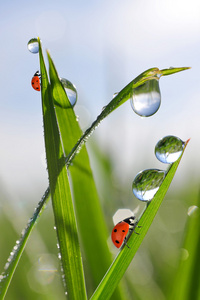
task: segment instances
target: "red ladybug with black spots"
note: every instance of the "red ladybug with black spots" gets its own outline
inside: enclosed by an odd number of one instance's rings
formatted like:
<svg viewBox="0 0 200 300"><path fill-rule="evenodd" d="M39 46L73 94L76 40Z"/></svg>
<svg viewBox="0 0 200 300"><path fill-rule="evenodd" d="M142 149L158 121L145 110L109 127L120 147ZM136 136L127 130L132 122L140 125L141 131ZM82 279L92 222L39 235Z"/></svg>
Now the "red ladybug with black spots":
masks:
<svg viewBox="0 0 200 300"><path fill-rule="evenodd" d="M113 229L111 234L111 238L114 244L117 248L120 248L123 243L124 242L127 246L129 248L127 244L126 243L127 236L130 231L134 230L134 229L137 225L137 221L135 217L136 216L132 216L128 218L127 218L115 225Z"/></svg>
<svg viewBox="0 0 200 300"><path fill-rule="evenodd" d="M40 76L39 71L37 71L34 75L31 81L31 84L33 88L34 89L38 91L42 90L41 89L41 81L40 83L41 75Z"/></svg>

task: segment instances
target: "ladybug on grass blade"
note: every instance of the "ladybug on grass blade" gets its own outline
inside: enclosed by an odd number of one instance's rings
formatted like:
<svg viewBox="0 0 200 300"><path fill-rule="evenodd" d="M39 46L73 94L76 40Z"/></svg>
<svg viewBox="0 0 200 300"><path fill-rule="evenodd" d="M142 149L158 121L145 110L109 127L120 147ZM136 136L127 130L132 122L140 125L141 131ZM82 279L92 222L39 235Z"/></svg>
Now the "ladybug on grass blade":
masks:
<svg viewBox="0 0 200 300"><path fill-rule="evenodd" d="M41 82L40 84L41 74L40 76L39 71L37 71L34 75L31 81L31 84L33 88L34 89L38 91L42 90L41 89Z"/></svg>
<svg viewBox="0 0 200 300"><path fill-rule="evenodd" d="M137 225L137 221L135 217L136 216L132 216L128 218L127 218L115 225L113 229L111 234L111 238L114 244L117 248L120 248L123 243L124 242L127 246L129 248L126 242L127 235L131 230L132 232ZM138 233L134 231L136 234L140 234ZM137 227L142 227L140 226L139 226Z"/></svg>

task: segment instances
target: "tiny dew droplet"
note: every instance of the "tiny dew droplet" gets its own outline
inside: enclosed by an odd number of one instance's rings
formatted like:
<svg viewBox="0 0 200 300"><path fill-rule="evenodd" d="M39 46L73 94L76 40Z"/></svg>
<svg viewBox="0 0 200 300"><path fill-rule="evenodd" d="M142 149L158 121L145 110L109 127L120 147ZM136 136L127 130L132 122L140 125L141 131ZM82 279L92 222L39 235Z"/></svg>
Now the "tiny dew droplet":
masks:
<svg viewBox="0 0 200 300"><path fill-rule="evenodd" d="M199 210L198 206L194 205L192 207L191 205L188 209L188 213L187 211L188 216L198 216L199 214Z"/></svg>
<svg viewBox="0 0 200 300"><path fill-rule="evenodd" d="M28 49L31 53L35 54L39 52L39 45L38 40L37 38L34 38L30 39L27 45Z"/></svg>
<svg viewBox="0 0 200 300"><path fill-rule="evenodd" d="M159 80L157 79L153 79L146 82L142 85L134 89L133 90L133 94L131 100L131 105L134 112L140 116L144 117L148 117L156 113L160 106L161 102L161 97L159 85Z"/></svg>
<svg viewBox="0 0 200 300"><path fill-rule="evenodd" d="M179 138L174 136L169 135L169 136L164 137L160 140L158 142L155 147L155 154L158 160L164 163L170 164L171 163L175 162L181 155L182 154L185 143Z"/></svg>
<svg viewBox="0 0 200 300"><path fill-rule="evenodd" d="M73 108L77 101L77 92L76 88L71 82L64 78L60 78L62 84L65 89L65 90L67 94L67 96Z"/></svg>
<svg viewBox="0 0 200 300"><path fill-rule="evenodd" d="M147 169L138 173L134 179L132 185L132 189L133 193L139 200L144 201L151 201L158 190L165 177L166 172L161 170L155 169Z"/></svg>

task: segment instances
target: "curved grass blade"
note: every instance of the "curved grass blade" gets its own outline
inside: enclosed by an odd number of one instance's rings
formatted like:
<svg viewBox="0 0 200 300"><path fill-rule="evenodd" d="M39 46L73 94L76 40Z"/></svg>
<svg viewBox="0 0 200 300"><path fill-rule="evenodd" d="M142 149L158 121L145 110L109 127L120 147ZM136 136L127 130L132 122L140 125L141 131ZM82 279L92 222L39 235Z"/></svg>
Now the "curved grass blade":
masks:
<svg viewBox="0 0 200 300"><path fill-rule="evenodd" d="M84 279L82 262L79 244L75 217L67 171L65 165L64 156L57 123L52 95L54 91L48 81L47 73L44 62L40 41L39 42L39 51L41 74L43 74L42 79L42 100L43 114L44 132L46 153L50 187L53 209L58 240L63 273L63 282L66 286L69 299L79 300L83 300L87 299Z"/></svg>
<svg viewBox="0 0 200 300"><path fill-rule="evenodd" d="M132 260L135 255L147 232L163 200L166 193L175 174L177 168L180 162L182 155L176 162L172 164L168 170L165 178L158 191L155 195L151 202L150 201L139 219L138 226L143 226L139 229L138 227L139 235L138 235L133 232L130 237L127 244L131 248L124 246L119 253L110 267L105 276L91 298L91 300L97 300L109 299L115 289L122 278ZM184 149L184 151L187 144L186 142Z"/></svg>
<svg viewBox="0 0 200 300"><path fill-rule="evenodd" d="M145 71L133 80L125 87L112 99L108 105L104 107L103 111L101 113L88 129L87 129L78 141L74 147L68 155L66 159L66 163L68 167L70 164L77 152L79 152L82 146L86 141L88 138L99 125L104 118L106 117L117 108L131 98L133 94L133 90L147 81L155 79L159 79L162 76L170 75L184 70L190 69L190 67L181 67L179 68L172 68L160 70L157 68L152 68Z"/></svg>
<svg viewBox="0 0 200 300"><path fill-rule="evenodd" d="M181 257L175 280L173 280L172 291L171 296L166 299L175 300L189 300L187 299L199 300L200 298L200 264L200 220L200 196L195 207L193 209L189 215L185 233L185 240L183 246L184 251L189 256L185 258Z"/></svg>
<svg viewBox="0 0 200 300"><path fill-rule="evenodd" d="M107 243L108 234L101 207L90 164L89 159L85 145L84 145L79 154L75 158L72 165L70 165L69 171L71 175L76 213L79 231L86 258L87 264L91 273L93 285L90 290L93 290L96 288L112 261L112 258ZM53 92L53 98L55 106L55 110L64 149L66 156L73 147L75 143L82 134L82 132L76 119L76 116L72 107L64 90L54 64L48 52L48 53L50 79ZM113 299L122 299L118 290Z"/></svg>
<svg viewBox="0 0 200 300"><path fill-rule="evenodd" d="M4 299L5 296L10 283L14 273L22 254L24 250L28 239L37 221L45 206L44 204L46 203L49 198L50 193L49 189L47 189L43 197L36 208L35 211L33 215L28 222L26 227L22 232L22 234L20 238L16 243L12 250L10 255L4 268L5 271L0 275L0 299Z"/></svg>

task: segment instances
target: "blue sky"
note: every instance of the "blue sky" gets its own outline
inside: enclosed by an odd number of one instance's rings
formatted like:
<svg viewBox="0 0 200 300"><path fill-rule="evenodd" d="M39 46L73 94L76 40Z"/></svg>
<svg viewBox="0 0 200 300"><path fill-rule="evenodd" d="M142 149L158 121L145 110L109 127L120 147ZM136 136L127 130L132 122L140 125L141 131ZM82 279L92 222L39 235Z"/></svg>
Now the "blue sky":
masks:
<svg viewBox="0 0 200 300"><path fill-rule="evenodd" d="M31 2L25 1L6 1L1 4L0 15L1 44L0 53L1 66L0 133L1 142L0 157L0 174L2 182L15 197L38 190L39 196L47 186L47 174L42 159L44 155L43 135L40 94L33 90L30 84L32 77L39 65L38 56L30 53L27 49L27 43L30 38L39 36L42 40L44 49L49 49L61 77L65 77L76 85L78 93L78 101L76 109L81 121L84 113L87 117L83 126L89 125L111 99L113 94L121 89L135 77L145 70L152 67L166 68L172 66L191 66L192 70L161 78L160 85L162 100L161 107L157 114L150 118L142 119L133 112L129 103L125 104L104 121L96 131L93 139L97 139L103 148L112 153L116 166L115 172L130 182L141 169L153 167L167 168L156 160L153 153L156 142L162 137L169 134L176 135L184 140L192 138L177 176L189 180L193 176L199 175L199 161L200 95L199 73L200 65L200 5L198 0L175 0L105 1L36 1ZM124 153L124 157L120 157L118 153Z"/></svg>

